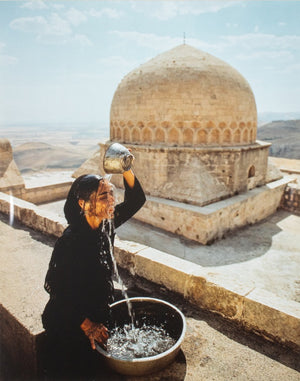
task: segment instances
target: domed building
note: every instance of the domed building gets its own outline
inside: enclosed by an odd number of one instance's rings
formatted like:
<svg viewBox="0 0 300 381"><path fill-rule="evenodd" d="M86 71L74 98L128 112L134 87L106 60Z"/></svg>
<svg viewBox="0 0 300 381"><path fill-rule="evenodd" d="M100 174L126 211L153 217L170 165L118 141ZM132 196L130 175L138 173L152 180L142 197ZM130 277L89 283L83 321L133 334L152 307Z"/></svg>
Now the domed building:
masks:
<svg viewBox="0 0 300 381"><path fill-rule="evenodd" d="M256 142L257 114L254 96L248 83L236 70L226 63L211 55L187 45L181 45L165 53L161 54L130 73L124 78L115 92L111 107L111 119L110 123L111 139L125 143L144 144L160 144L164 146L239 146Z"/></svg>
<svg viewBox="0 0 300 381"><path fill-rule="evenodd" d="M269 144L256 143L257 121L257 113L254 95L248 83L242 75L229 65L216 57L184 44L157 56L131 72L121 81L114 95L111 106L110 123L110 142L119 142L132 148L137 158L135 168L144 185L145 190L150 195L201 206L265 183Z"/></svg>
<svg viewBox="0 0 300 381"><path fill-rule="evenodd" d="M283 190L283 186L272 188L272 195L262 186L282 175L268 172L268 152L270 144L256 141L257 125L257 110L254 96L250 86L244 77L227 63L209 54L185 44L183 44L157 56L126 75L117 88L111 104L110 123L110 140L100 146L100 151L81 168L75 172L75 176L95 170L103 174L102 162L105 151L111 143L118 142L131 149L135 157L134 169L147 195L147 203L137 214L137 219L155 226L205 244L238 226L255 222L274 212L279 205ZM124 187L121 175L112 175L112 181L118 189ZM264 206L256 208L261 201Z"/></svg>

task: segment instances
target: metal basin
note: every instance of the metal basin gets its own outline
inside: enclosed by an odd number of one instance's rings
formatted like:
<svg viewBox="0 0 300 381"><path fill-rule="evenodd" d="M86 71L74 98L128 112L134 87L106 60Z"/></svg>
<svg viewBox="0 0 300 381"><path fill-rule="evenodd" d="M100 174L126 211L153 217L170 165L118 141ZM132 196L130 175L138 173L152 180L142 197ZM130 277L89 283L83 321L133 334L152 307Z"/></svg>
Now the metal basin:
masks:
<svg viewBox="0 0 300 381"><path fill-rule="evenodd" d="M178 353L186 331L186 323L185 318L181 311L170 303L158 299L145 297L136 297L129 299L132 305L136 320L143 319L147 325L158 325L163 324L166 331L176 342L171 348L164 352L154 356L125 360L114 357L97 344L97 349L101 355L103 355L107 364L114 370L119 373L126 375L133 375L137 376L146 375L161 370L172 362ZM116 326L122 326L131 322L128 312L127 304L125 300L121 300L111 305L112 313L111 325L107 328L112 328Z"/></svg>

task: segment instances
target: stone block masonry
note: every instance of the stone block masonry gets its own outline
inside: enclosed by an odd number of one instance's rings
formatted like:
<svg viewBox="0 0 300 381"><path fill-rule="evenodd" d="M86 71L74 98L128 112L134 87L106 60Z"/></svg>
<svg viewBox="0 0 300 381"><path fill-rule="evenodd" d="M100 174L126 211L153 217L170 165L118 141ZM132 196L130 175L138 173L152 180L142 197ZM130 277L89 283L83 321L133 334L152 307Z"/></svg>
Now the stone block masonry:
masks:
<svg viewBox="0 0 300 381"><path fill-rule="evenodd" d="M256 188L239 195L201 207L178 202L161 198L147 196L147 201L143 208L136 214L135 218L143 222L181 236L188 239L205 244L209 244L237 228L258 222L275 212L280 207L280 203L286 184L291 181L291 177L287 177L268 184L262 187Z"/></svg>
<svg viewBox="0 0 300 381"><path fill-rule="evenodd" d="M300 215L300 188L299 184L297 184L289 183L285 188L283 196L281 200L281 206L282 208L291 212L295 214Z"/></svg>
<svg viewBox="0 0 300 381"><path fill-rule="evenodd" d="M151 196L199 206L203 206L231 196L239 192L244 192L255 187L264 185L267 172L268 143L258 143L250 146L222 148L218 147L204 148L197 147L193 148L185 147L166 147L155 145L150 147L141 145L127 144L137 158L134 162L134 171L142 184L145 193ZM101 164L104 153L111 142L107 142L104 144L100 143L100 153L98 165L98 169L94 168L95 174L103 171ZM123 179L119 176L113 176L112 181L116 186L122 188Z"/></svg>

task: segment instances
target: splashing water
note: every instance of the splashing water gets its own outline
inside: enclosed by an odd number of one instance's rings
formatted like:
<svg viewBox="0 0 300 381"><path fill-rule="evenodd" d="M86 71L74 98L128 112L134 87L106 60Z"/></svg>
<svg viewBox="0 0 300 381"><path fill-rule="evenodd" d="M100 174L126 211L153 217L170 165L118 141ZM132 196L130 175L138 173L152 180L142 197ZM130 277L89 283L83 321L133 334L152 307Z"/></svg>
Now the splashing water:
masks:
<svg viewBox="0 0 300 381"><path fill-rule="evenodd" d="M129 316L130 316L132 329L134 329L134 313L131 302L130 301L123 282L119 274L116 261L114 257L113 250L113 246L111 241L111 237L113 230L113 220L104 220L104 222L102 228L102 232L106 233L109 243L109 250L112 261L114 268L114 272L116 276L118 282L121 286L121 290L126 302ZM107 233L104 227L108 224L109 230L107 235Z"/></svg>
<svg viewBox="0 0 300 381"><path fill-rule="evenodd" d="M9 222L10 226L12 226L14 222L14 203L13 199L12 192L10 192L10 207L9 218Z"/></svg>
<svg viewBox="0 0 300 381"><path fill-rule="evenodd" d="M107 342L107 352L111 355L119 359L128 360L138 358L155 356L166 351L172 347L176 342L166 331L163 327L159 327L155 325L149 325L143 324L141 328L131 326L127 324L122 327L117 327L111 330L109 338Z"/></svg>

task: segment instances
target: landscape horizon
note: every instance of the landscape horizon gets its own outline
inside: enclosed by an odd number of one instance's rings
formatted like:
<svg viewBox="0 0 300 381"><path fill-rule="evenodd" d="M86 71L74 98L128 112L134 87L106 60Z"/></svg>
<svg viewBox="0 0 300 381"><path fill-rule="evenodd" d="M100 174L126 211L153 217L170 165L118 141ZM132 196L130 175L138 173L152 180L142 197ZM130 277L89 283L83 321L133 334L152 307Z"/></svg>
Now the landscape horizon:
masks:
<svg viewBox="0 0 300 381"><path fill-rule="evenodd" d="M5 138L9 140L12 146L13 150L14 159L21 173L29 175L41 171L73 171L94 154L98 149L99 143L109 140L109 126L103 122L71 123L37 123L32 123L0 125L0 138ZM258 115L259 124L257 131L257 139L272 143L270 150L270 156L279 157L287 159L300 160L300 113L278 113L262 113Z"/></svg>

